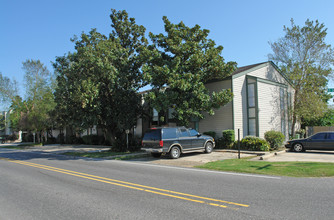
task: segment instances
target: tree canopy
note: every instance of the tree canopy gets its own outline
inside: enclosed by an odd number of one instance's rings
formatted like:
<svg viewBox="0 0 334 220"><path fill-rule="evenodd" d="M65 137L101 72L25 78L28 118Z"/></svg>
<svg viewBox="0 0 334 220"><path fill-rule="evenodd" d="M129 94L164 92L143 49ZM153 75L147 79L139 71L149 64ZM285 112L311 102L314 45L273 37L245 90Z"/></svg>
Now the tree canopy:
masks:
<svg viewBox="0 0 334 220"><path fill-rule="evenodd" d="M213 116L214 110L230 102L232 98L232 94L230 90L223 90L219 92L210 92L204 85L211 80L222 79L230 76L236 68L236 62L231 62L225 63L221 53L224 47L216 45L214 41L208 38L209 30L203 29L198 25L191 28L186 26L182 21L178 24L173 24L165 17L163 17L164 25L166 34L154 34L150 33L150 37L153 43L146 52L149 56L148 63L143 67L144 75L144 79L152 86L152 90L147 94L146 99L151 106L158 111L160 116L165 116L167 109L173 109L173 114L178 123L183 124L187 124L191 118L203 118L203 113L207 112Z"/></svg>
<svg viewBox="0 0 334 220"><path fill-rule="evenodd" d="M12 100L12 103L10 107L12 111L10 115L10 118L12 122L12 128L16 130L30 131L40 133L47 130L51 127L51 123L50 112L54 109L55 105L53 93L54 89L53 78L52 74L43 63L39 60L31 60L33 59L23 62L23 69L25 72L24 78L25 84L25 99L23 99L19 96L15 96ZM38 135L37 139L38 143L40 141Z"/></svg>
<svg viewBox="0 0 334 220"><path fill-rule="evenodd" d="M126 11L120 11L112 10L110 17L112 21L112 31L108 37L100 33L95 29L91 30L88 34L82 33L80 39L76 38L72 40L75 44L75 52L62 57L58 57L54 65L57 75L58 86L55 93L57 105L56 109L62 122L79 127L86 128L93 125L97 125L104 130L104 133L107 140L114 144L117 139L121 139L125 130L135 126L137 118L141 112L141 97L137 90L143 86L142 75L140 70L145 60L142 58L141 51L146 47L147 43L145 36L145 27L136 24L134 18L129 18Z"/></svg>
<svg viewBox="0 0 334 220"><path fill-rule="evenodd" d="M283 73L288 77L293 84L295 89L294 100L294 107L292 111L293 118L291 134L294 135L294 131L295 125L298 119L301 120L323 115L327 108L327 101L331 96L327 93L326 88L329 77L331 77L333 73L332 65L334 64L334 56L333 49L330 44L326 44L325 39L327 35L327 30L324 24L317 21L310 21L308 18L303 27L301 27L295 24L293 19L291 19L291 27L284 26L285 37L280 38L275 42L269 42L272 49L273 53L269 54L269 58L278 64Z"/></svg>
<svg viewBox="0 0 334 220"><path fill-rule="evenodd" d="M18 95L18 89L17 82L6 77L0 74L0 96L2 103L10 104L11 115L10 113L11 127L15 130L20 130L40 133L48 129L51 123L50 112L55 106L53 94L54 86L53 75L40 60L31 60L33 59L23 62L23 69L25 72L24 79L25 95L24 99Z"/></svg>
<svg viewBox="0 0 334 220"><path fill-rule="evenodd" d="M14 100L15 102L15 98L18 94L18 85L16 81L9 78L5 76L0 72L0 103L4 104L5 105L11 104Z"/></svg>

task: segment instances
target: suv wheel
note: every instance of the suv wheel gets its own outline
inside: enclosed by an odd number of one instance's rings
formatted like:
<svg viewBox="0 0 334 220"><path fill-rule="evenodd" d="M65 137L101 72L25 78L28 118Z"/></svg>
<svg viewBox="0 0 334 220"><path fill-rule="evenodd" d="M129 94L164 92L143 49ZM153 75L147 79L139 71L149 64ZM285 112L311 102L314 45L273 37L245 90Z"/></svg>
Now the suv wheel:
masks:
<svg viewBox="0 0 334 220"><path fill-rule="evenodd" d="M205 146L205 153L211 153L213 150L213 144L211 142L207 142Z"/></svg>
<svg viewBox="0 0 334 220"><path fill-rule="evenodd" d="M175 146L171 148L170 152L170 156L172 159L176 159L180 157L181 152L179 147Z"/></svg>

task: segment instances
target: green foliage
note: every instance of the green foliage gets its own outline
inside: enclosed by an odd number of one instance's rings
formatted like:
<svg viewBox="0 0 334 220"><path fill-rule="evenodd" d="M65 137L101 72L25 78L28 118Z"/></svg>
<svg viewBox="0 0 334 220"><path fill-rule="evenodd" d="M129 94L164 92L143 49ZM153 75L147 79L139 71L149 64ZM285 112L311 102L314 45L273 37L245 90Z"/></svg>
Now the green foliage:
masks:
<svg viewBox="0 0 334 220"><path fill-rule="evenodd" d="M325 39L327 35L327 30L324 25L319 23L318 20L314 21L307 20L304 27L300 27L294 23L293 19L291 19L291 28L284 26L285 36L273 43L269 43L274 53L269 55L269 59L274 60L279 66L282 71L294 85L295 92L294 107L291 111L293 118L292 129L292 135L294 135L294 128L298 118L303 120L306 119L321 117L327 108L327 101L331 96L326 91L328 79L333 73L332 66L334 63L334 51L330 44L326 44Z"/></svg>
<svg viewBox="0 0 334 220"><path fill-rule="evenodd" d="M6 124L5 115L0 115L0 132L3 132L5 130Z"/></svg>
<svg viewBox="0 0 334 220"><path fill-rule="evenodd" d="M64 139L66 139L66 143L69 144L83 144L84 142L82 138L80 137L75 136L77 135L69 135L69 136Z"/></svg>
<svg viewBox="0 0 334 220"><path fill-rule="evenodd" d="M116 152L123 152L127 151L126 147L127 149L126 141L124 139L120 138L121 139L116 139L116 140L112 146L111 151Z"/></svg>
<svg viewBox="0 0 334 220"><path fill-rule="evenodd" d="M86 135L82 137L83 142L84 144L93 145L100 145L104 144L105 140L104 137L96 135Z"/></svg>
<svg viewBox="0 0 334 220"><path fill-rule="evenodd" d="M235 131L230 129L231 130L225 130L222 132L223 138L226 144L227 145L231 145L235 140Z"/></svg>
<svg viewBox="0 0 334 220"><path fill-rule="evenodd" d="M272 131L274 130L265 132L264 136L266 141L268 142L270 146L270 150L276 150L280 147L281 147L285 139L285 137L282 133L278 131Z"/></svg>
<svg viewBox="0 0 334 220"><path fill-rule="evenodd" d="M33 134L29 133L25 133L27 134L23 134L22 137L22 142L33 142Z"/></svg>
<svg viewBox="0 0 334 220"><path fill-rule="evenodd" d="M334 126L334 109L328 109L324 114L323 116L319 117L304 118L303 121L303 125L306 126Z"/></svg>
<svg viewBox="0 0 334 220"><path fill-rule="evenodd" d="M65 135L62 133L58 135L56 141L58 142L56 143L63 144L65 143Z"/></svg>
<svg viewBox="0 0 334 220"><path fill-rule="evenodd" d="M8 135L6 138L6 140L13 141L14 141L18 139L18 135L14 134L10 134L12 135Z"/></svg>
<svg viewBox="0 0 334 220"><path fill-rule="evenodd" d="M149 58L148 63L143 67L144 75L144 80L152 85L152 89L145 97L146 101L155 109L160 113L169 109L173 109L173 115L179 124L187 125L191 118L204 118L203 113L206 112L213 116L214 110L226 104L232 100L232 92L229 90L224 90L212 93L203 85L211 80L222 79L230 76L236 67L236 62L231 62L225 63L221 53L224 47L216 45L214 41L208 38L209 30L201 29L198 24L191 28L187 27L182 21L178 24L173 24L165 17L163 17L166 35L162 34L155 35L150 32L150 37L153 43L145 53Z"/></svg>
<svg viewBox="0 0 334 220"><path fill-rule="evenodd" d="M54 137L48 137L46 143L45 141L44 145L51 144L56 144L57 143L57 139Z"/></svg>
<svg viewBox="0 0 334 220"><path fill-rule="evenodd" d="M224 138L222 137L215 139L215 148L218 149L224 149L228 147Z"/></svg>
<svg viewBox="0 0 334 220"><path fill-rule="evenodd" d="M18 94L18 86L16 81L14 80L12 80L5 76L4 77L0 71L0 103L5 104L3 105L9 104L13 101Z"/></svg>
<svg viewBox="0 0 334 220"><path fill-rule="evenodd" d="M242 150L259 151L269 151L270 147L267 141L261 138L252 136L247 136L240 141L240 149ZM233 146L234 149L238 149L237 142L238 141L236 141Z"/></svg>
<svg viewBox="0 0 334 220"><path fill-rule="evenodd" d="M230 149L228 148L233 148L233 144L235 139L235 134L234 130L225 130L223 131L222 132L222 137L215 139L216 147L216 149L226 149L224 148Z"/></svg>
<svg viewBox="0 0 334 220"><path fill-rule="evenodd" d="M26 99L24 100L18 96L11 97L11 107L10 105L11 112L10 117L12 129L33 132L37 133L36 138L36 142L41 142L40 137L40 133L49 129L52 127L52 120L50 116L51 111L54 109L55 105L53 93L54 86L53 81L53 76L42 63L38 60L26 60L23 64L23 69L25 72L24 78L25 80L25 88L26 90L25 95Z"/></svg>
<svg viewBox="0 0 334 220"><path fill-rule="evenodd" d="M137 117L141 114L141 95L137 92L143 85L141 68L145 60L142 52L148 43L145 37L145 27L135 24L135 18L129 18L125 11L120 11L112 10L110 17L112 21L112 32L108 37L98 32L94 29L87 34L83 33L80 38L75 38L72 40L75 44L75 52L62 57L57 57L54 67L58 75L57 80L57 88L55 94L57 104L56 109L56 115L59 126L69 126L79 128L85 128L93 125L97 125L103 129L105 137L110 143L114 142L116 138L122 135L126 129L130 128L136 124Z"/></svg>
<svg viewBox="0 0 334 220"><path fill-rule="evenodd" d="M203 132L204 135L207 135L213 137L215 140L216 136L216 132L212 131L206 131L208 132Z"/></svg>

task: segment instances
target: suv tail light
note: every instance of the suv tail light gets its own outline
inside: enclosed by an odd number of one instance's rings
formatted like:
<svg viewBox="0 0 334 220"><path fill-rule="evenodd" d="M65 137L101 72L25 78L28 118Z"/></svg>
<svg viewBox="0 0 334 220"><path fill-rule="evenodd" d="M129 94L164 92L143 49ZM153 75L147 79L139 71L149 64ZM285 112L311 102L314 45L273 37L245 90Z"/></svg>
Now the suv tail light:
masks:
<svg viewBox="0 0 334 220"><path fill-rule="evenodd" d="M163 148L163 140L160 140L159 144L161 148L162 146Z"/></svg>

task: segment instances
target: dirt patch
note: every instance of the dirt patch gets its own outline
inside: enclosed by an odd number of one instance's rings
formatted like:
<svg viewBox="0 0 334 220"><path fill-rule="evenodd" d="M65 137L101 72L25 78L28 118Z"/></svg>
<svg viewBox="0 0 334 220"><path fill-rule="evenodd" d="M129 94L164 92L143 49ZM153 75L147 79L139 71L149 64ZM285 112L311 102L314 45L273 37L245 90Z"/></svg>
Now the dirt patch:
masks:
<svg viewBox="0 0 334 220"><path fill-rule="evenodd" d="M174 166L187 167L192 167L204 164L210 162L228 159L234 159L238 158L238 154L236 153L222 152L213 152L209 154L201 153L182 154L180 158L176 159L170 159L166 156L163 157L159 159L155 159L149 158L146 160L150 162L148 163L157 164ZM247 157L252 156L254 155L248 154L241 154L241 157Z"/></svg>

